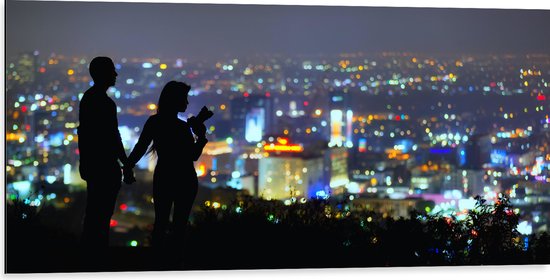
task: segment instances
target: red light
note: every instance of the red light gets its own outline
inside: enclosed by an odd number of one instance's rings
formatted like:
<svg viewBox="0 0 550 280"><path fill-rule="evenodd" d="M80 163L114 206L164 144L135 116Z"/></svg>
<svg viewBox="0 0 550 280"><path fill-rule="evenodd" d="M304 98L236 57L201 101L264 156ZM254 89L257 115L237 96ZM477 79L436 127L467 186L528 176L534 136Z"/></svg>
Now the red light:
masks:
<svg viewBox="0 0 550 280"><path fill-rule="evenodd" d="M110 222L110 227L114 227L118 225L118 221L111 219Z"/></svg>
<svg viewBox="0 0 550 280"><path fill-rule="evenodd" d="M80 154L79 151L78 147L76 150L75 148L75 154L78 155Z"/></svg>
<svg viewBox="0 0 550 280"><path fill-rule="evenodd" d="M495 82L491 82L490 85L490 87L496 87L497 84Z"/></svg>
<svg viewBox="0 0 550 280"><path fill-rule="evenodd" d="M26 124L28 125L25 125L25 129L26 131L30 131L30 125Z"/></svg>
<svg viewBox="0 0 550 280"><path fill-rule="evenodd" d="M120 210L125 211L129 208L128 207L127 204L122 204L119 206Z"/></svg>
<svg viewBox="0 0 550 280"><path fill-rule="evenodd" d="M309 104L309 102L307 101L305 101L303 102L304 106L308 106Z"/></svg>
<svg viewBox="0 0 550 280"><path fill-rule="evenodd" d="M22 105L21 110L23 113L27 112L27 106L23 106Z"/></svg>
<svg viewBox="0 0 550 280"><path fill-rule="evenodd" d="M397 115L395 118L396 121L400 121L401 119L400 115Z"/></svg>
<svg viewBox="0 0 550 280"><path fill-rule="evenodd" d="M244 92L243 96L245 97L249 97L249 93L248 92Z"/></svg>
<svg viewBox="0 0 550 280"><path fill-rule="evenodd" d="M271 96L270 92L266 92L265 95L266 97L270 97Z"/></svg>
<svg viewBox="0 0 550 280"><path fill-rule="evenodd" d="M44 67L40 67L39 70L40 73L45 73L46 72L46 68Z"/></svg>
<svg viewBox="0 0 550 280"><path fill-rule="evenodd" d="M545 101L546 100L546 96L541 94L537 95L537 100L540 101Z"/></svg>

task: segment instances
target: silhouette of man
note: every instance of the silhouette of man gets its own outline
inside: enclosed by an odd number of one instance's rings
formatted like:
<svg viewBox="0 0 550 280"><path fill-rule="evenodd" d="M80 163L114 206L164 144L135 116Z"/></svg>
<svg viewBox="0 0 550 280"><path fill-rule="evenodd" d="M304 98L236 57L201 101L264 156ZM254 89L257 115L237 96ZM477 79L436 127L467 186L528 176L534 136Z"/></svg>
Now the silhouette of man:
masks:
<svg viewBox="0 0 550 280"><path fill-rule="evenodd" d="M87 182L87 197L85 215L83 224L82 245L93 248L107 248L109 241L110 218L113 214L117 196L120 189L122 176L120 162L126 163L127 159L118 129L117 112L116 103L105 93L109 87L115 85L117 74L115 67L111 59L107 57L96 57L90 62L89 71L95 84L85 92L80 102L79 111L78 143L80 155L80 164L79 169L81 178Z"/></svg>

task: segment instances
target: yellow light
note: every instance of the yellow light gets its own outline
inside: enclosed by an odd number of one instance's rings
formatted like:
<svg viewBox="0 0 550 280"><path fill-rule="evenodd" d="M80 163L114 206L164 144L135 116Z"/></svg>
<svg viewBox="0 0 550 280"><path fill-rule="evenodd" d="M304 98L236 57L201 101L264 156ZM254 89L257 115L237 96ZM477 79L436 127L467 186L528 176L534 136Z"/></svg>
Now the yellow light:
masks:
<svg viewBox="0 0 550 280"><path fill-rule="evenodd" d="M453 73L450 73L449 75L449 79L450 77L451 79L455 77Z"/></svg>
<svg viewBox="0 0 550 280"><path fill-rule="evenodd" d="M227 109L226 108L226 106L227 105L224 104L220 105L220 109L223 110Z"/></svg>
<svg viewBox="0 0 550 280"><path fill-rule="evenodd" d="M290 134L289 133L289 132L286 128L283 133L286 135Z"/></svg>
<svg viewBox="0 0 550 280"><path fill-rule="evenodd" d="M160 65L160 69L164 70L167 69L167 64L163 64L165 63L161 64Z"/></svg>
<svg viewBox="0 0 550 280"><path fill-rule="evenodd" d="M150 110L156 110L157 108L156 104L150 103L152 104L150 104L146 107Z"/></svg>
<svg viewBox="0 0 550 280"><path fill-rule="evenodd" d="M198 170L196 170L197 176L200 177L204 176L206 173L206 168L204 164L200 164Z"/></svg>
<svg viewBox="0 0 550 280"><path fill-rule="evenodd" d="M530 84L526 81L524 81L524 86L528 86Z"/></svg>
<svg viewBox="0 0 550 280"><path fill-rule="evenodd" d="M376 178L371 178L370 182L371 186L375 186L377 183L378 182Z"/></svg>
<svg viewBox="0 0 550 280"><path fill-rule="evenodd" d="M362 71L363 69L364 71L364 68L361 64L359 67L358 65L358 70Z"/></svg>
<svg viewBox="0 0 550 280"><path fill-rule="evenodd" d="M265 145L264 148L265 151L270 151L289 152L302 152L304 148L299 145Z"/></svg>
<svg viewBox="0 0 550 280"><path fill-rule="evenodd" d="M69 69L67 72L68 75L70 76L74 74L74 70L73 69Z"/></svg>
<svg viewBox="0 0 550 280"><path fill-rule="evenodd" d="M288 139L279 137L277 139L278 143L282 144L283 145L289 144L288 143Z"/></svg>

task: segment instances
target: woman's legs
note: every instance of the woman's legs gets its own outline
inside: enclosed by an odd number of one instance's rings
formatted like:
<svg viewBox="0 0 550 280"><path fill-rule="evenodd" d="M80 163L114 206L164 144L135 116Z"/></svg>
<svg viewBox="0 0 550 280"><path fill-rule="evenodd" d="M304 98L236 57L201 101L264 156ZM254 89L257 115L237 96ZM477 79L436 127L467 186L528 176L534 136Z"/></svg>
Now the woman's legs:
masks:
<svg viewBox="0 0 550 280"><path fill-rule="evenodd" d="M197 195L198 183L196 176L190 178L186 185L182 186L180 190L176 196L177 197L174 203L174 213L173 220L175 227L175 237L176 245L182 247L184 241L186 228L190 214L196 195Z"/></svg>
<svg viewBox="0 0 550 280"><path fill-rule="evenodd" d="M170 192L163 188L167 188L166 184L160 184L157 179L155 181L153 191L153 195L155 214L155 218L154 227L152 235L152 245L155 247L165 247L168 245L167 238L167 232L169 224L169 219L174 199Z"/></svg>

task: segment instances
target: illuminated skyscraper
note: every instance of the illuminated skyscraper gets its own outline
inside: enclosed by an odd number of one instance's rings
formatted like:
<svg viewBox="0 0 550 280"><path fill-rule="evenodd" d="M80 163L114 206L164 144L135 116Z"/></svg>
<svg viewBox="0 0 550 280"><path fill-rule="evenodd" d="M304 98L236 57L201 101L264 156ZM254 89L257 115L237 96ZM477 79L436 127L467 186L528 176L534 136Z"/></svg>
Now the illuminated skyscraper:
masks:
<svg viewBox="0 0 550 280"><path fill-rule="evenodd" d="M351 110L350 97L349 93L332 92L330 102L330 130L331 132L329 146L344 146L349 148L353 147L352 136L352 127L353 111Z"/></svg>
<svg viewBox="0 0 550 280"><path fill-rule="evenodd" d="M236 98L231 101L231 105L232 133L233 137L239 140L244 139L249 142L252 143L260 142L265 134L271 132L274 120L273 105L272 100L268 97L249 95L244 97Z"/></svg>

